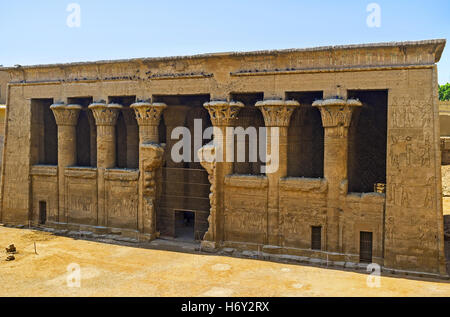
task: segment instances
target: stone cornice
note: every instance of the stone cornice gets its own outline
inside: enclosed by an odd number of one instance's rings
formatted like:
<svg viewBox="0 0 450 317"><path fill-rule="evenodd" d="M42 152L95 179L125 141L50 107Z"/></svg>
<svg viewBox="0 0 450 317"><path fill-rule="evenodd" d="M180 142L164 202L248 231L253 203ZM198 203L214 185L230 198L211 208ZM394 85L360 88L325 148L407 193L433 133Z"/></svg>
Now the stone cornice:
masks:
<svg viewBox="0 0 450 317"><path fill-rule="evenodd" d="M287 66L285 62L288 55L292 62L289 64L290 70L315 69L355 69L359 70L369 67L400 67L431 66L439 61L447 40L426 40L428 41L383 43L319 47L303 49L296 49L261 51L206 54L191 56L152 58L145 58L122 60L27 66L0 68L0 71L6 71L10 73L12 82L16 84L27 84L52 81L56 82L78 82L120 80L132 81L147 80L160 80L159 73L161 66L166 72L162 78L175 79L181 79L188 75L191 79L199 76L205 79L205 74L209 76L215 76L211 71L219 59L224 61L224 65L233 65L234 60L245 59L245 69L230 67L226 71L231 74L248 73L256 70L260 73L283 70ZM185 64L181 72L174 64ZM194 63L204 65L200 68L189 66ZM84 77L75 77L82 71ZM117 74L113 77L109 77L112 73Z"/></svg>
<svg viewBox="0 0 450 317"><path fill-rule="evenodd" d="M167 105L163 103L140 102L136 102L130 106L135 112L137 121L139 126L158 126L160 121L161 116L163 112L167 107Z"/></svg>
<svg viewBox="0 0 450 317"><path fill-rule="evenodd" d="M260 109L264 117L266 127L288 127L289 125L292 114L296 108L301 105L296 101L292 100L285 101L281 100L266 100L257 102L255 106Z"/></svg>
<svg viewBox="0 0 450 317"><path fill-rule="evenodd" d="M92 112L97 126L114 126L117 122L118 117L119 113L123 106L116 104L94 103L90 105L89 104L89 108Z"/></svg>
<svg viewBox="0 0 450 317"><path fill-rule="evenodd" d="M10 71L20 69L53 68L70 67L96 65L103 65L131 63L162 62L169 61L202 59L207 58L228 57L238 57L268 55L279 55L289 53L306 53L326 51L348 51L362 49L371 49L371 50L401 47L405 49L420 48L426 49L431 46L435 48L432 55L435 55L435 62L439 62L441 56L446 43L446 39L432 39L430 40L395 42L388 42L344 45L326 46L307 48L285 49L277 50L269 50L242 52L216 53L210 53L193 55L144 58L113 60L103 60L91 62L80 62L68 63L31 65L16 67L6 67L0 68L0 71Z"/></svg>
<svg viewBox="0 0 450 317"><path fill-rule="evenodd" d="M204 106L208 111L210 115L211 121L214 126L231 126L237 117L239 112L245 105L241 102L237 102L231 101L233 102L221 101L211 101L205 103Z"/></svg>
<svg viewBox="0 0 450 317"><path fill-rule="evenodd" d="M58 104L54 104L50 106L50 108L53 112L55 119L56 122L58 126L76 126L78 120L79 114L79 113L82 108L80 105L72 105Z"/></svg>

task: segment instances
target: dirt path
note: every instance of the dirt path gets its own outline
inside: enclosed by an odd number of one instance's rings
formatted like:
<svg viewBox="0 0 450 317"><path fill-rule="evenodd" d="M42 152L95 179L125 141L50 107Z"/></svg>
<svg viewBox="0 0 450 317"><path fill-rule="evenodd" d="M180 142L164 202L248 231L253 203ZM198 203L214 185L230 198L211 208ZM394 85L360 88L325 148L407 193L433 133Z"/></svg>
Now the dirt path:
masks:
<svg viewBox="0 0 450 317"><path fill-rule="evenodd" d="M400 278L381 277L381 288L371 288L367 286L367 275L361 273L328 269L208 255L200 255L153 250L106 244L55 236L41 232L0 227L0 245L2 249L0 256L0 296L450 296L450 283L446 281L424 281ZM67 266L72 263L77 263L81 269L81 288L69 288L67 282L68 275ZM15 244L19 252L15 261L7 262L4 248L11 243ZM34 254L34 242L36 242L38 255Z"/></svg>

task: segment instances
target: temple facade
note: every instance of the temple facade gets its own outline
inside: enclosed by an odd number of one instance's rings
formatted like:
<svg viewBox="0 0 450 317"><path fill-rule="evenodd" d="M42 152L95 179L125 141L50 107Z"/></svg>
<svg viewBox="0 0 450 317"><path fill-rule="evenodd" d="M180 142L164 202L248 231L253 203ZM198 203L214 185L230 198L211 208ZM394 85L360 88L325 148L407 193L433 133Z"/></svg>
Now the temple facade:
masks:
<svg viewBox="0 0 450 317"><path fill-rule="evenodd" d="M245 250L315 259L338 265L349 263L377 263L387 270L446 276L443 222L437 65L445 45L445 39L416 42L387 43L288 50L214 54L191 56L0 68L0 74L8 73L6 133L2 169L0 221L5 224L37 226L127 236L143 242L163 238L200 240L203 251ZM258 152L271 157L277 153L277 169L263 169L264 161L249 161L250 151L236 151L233 144L250 145L250 136L236 141L230 127L267 128L266 142L257 142ZM195 135L195 129L212 128L215 141L193 138L184 154L192 160L175 160L172 152L178 141L173 135L181 127ZM274 154L272 131L276 131L278 146ZM244 153L247 160L235 160Z"/></svg>

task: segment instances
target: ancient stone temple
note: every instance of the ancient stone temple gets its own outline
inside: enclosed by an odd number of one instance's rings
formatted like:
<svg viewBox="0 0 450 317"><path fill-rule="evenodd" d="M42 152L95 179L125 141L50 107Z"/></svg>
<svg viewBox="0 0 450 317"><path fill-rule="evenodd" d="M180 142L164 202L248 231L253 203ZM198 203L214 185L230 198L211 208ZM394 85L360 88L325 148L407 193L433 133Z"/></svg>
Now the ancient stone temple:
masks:
<svg viewBox="0 0 450 317"><path fill-rule="evenodd" d="M184 237L201 242L203 250L243 250L316 259L337 265L349 263L377 263L387 270L418 272L438 276L446 276L444 250L437 66L445 45L445 39L416 42L388 43L258 52L213 54L205 55L2 68L0 73L8 73L10 78L7 90L7 120L1 188L1 222L13 225L35 225L108 234L113 233L142 240ZM277 157L277 169L263 169L267 161L249 161L250 151L234 151L234 144L250 145L250 136L233 142L236 136L229 127L268 128L265 138L256 144L263 157ZM172 154L178 145L176 135L179 127L192 133L190 148L182 150L191 160L176 160ZM194 138L195 130L207 131L211 126L215 140ZM273 149L274 139L278 143L277 154ZM234 158L245 153L245 161Z"/></svg>

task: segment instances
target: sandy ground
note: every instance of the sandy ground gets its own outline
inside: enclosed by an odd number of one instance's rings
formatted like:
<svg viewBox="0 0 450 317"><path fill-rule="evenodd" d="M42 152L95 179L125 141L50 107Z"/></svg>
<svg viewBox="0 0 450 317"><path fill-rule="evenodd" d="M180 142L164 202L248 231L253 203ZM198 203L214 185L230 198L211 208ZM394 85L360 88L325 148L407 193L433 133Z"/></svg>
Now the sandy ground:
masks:
<svg viewBox="0 0 450 317"><path fill-rule="evenodd" d="M49 233L0 227L0 296L226 296L300 296L450 296L450 281L408 279L389 276L381 277L381 287L371 288L367 286L368 275L362 273L306 266L293 265L210 255L203 255L146 249L100 243L55 236ZM78 264L81 269L81 287L68 287L68 266L72 263ZM19 249L15 261L5 262L6 255L3 248L12 243ZM38 256L34 252L34 242L36 242Z"/></svg>

